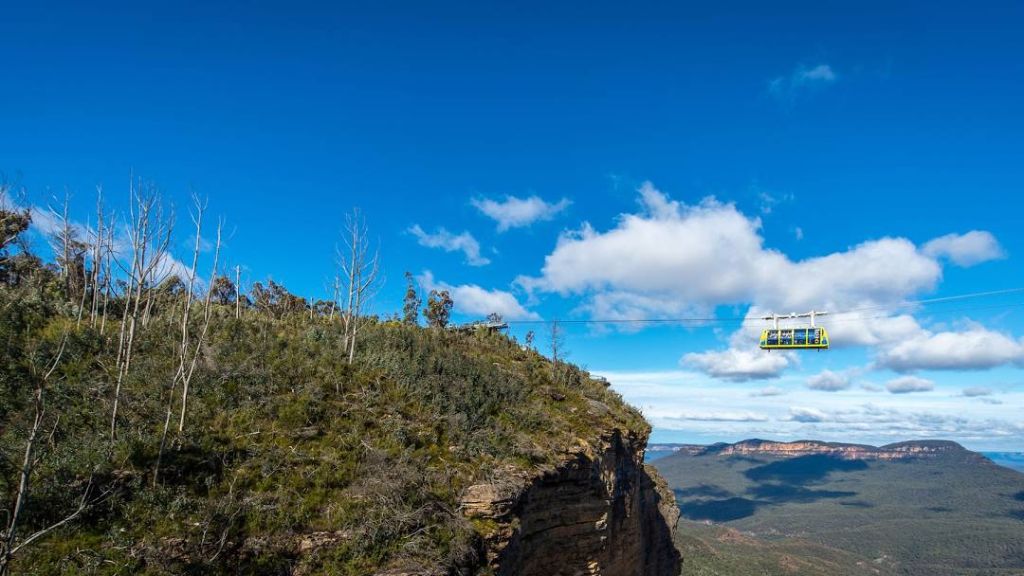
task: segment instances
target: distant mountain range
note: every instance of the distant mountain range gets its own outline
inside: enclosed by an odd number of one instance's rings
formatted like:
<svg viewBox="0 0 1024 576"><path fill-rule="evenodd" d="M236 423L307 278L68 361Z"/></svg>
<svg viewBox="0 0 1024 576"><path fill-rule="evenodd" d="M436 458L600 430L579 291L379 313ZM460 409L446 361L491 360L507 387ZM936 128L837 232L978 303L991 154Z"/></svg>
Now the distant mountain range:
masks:
<svg viewBox="0 0 1024 576"><path fill-rule="evenodd" d="M695 445L650 445L647 457L673 487L684 520L677 531L677 543L684 554L684 575L730 576L744 574L814 575L895 574L928 576L1024 574L1024 475L994 462L1019 463L1024 459L1019 453L980 454L965 449L957 443L942 440L903 442L879 447L815 441L782 442L754 439L731 444Z"/></svg>
<svg viewBox="0 0 1024 576"><path fill-rule="evenodd" d="M833 443L814 441L775 442L756 439L750 439L733 444L719 443L711 445L681 444L673 443L651 444L646 452L646 461L651 462L677 452L696 455L717 451L732 453L743 451L795 456L801 453L832 453L853 458L870 459L893 459L903 457L915 450L933 453L941 449L966 450L957 443L943 440L902 442L879 447L857 444ZM969 452L986 457L996 464L1024 473L1024 452Z"/></svg>

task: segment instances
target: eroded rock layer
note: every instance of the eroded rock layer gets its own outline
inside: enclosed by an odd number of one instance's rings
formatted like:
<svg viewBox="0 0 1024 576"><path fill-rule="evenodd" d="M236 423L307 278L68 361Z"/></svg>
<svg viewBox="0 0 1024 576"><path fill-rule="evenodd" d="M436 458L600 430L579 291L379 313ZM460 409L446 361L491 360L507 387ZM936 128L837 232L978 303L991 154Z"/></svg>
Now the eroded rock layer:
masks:
<svg viewBox="0 0 1024 576"><path fill-rule="evenodd" d="M680 570L680 558L672 543L671 534L679 515L673 495L654 470L642 464L647 437L614 430L598 442L585 444L569 455L560 466L526 482L518 488L483 484L471 487L462 502L467 516L488 527L485 545L488 565L500 576L557 576L561 575L624 576L676 576Z"/></svg>

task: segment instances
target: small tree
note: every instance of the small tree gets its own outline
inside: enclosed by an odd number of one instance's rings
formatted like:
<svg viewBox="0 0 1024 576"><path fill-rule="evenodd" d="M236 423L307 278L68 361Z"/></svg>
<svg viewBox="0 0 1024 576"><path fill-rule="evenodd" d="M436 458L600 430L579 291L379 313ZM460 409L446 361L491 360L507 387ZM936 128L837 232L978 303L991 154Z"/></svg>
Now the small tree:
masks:
<svg viewBox="0 0 1024 576"><path fill-rule="evenodd" d="M345 228L343 233L344 249L338 247L337 254L339 272L336 282L336 295L343 283L345 288L346 298L341 317L344 331L344 344L350 365L354 359L357 334L366 320L363 316L363 311L371 298L375 295L383 280L380 267L379 248L373 248L372 252L366 222L358 208L345 216Z"/></svg>
<svg viewBox="0 0 1024 576"><path fill-rule="evenodd" d="M403 301L403 323L410 325L414 325L418 324L419 307L423 303L417 292L414 277L408 270L405 275L407 286Z"/></svg>
<svg viewBox="0 0 1024 576"><path fill-rule="evenodd" d="M553 380L556 375L562 359L567 353L564 348L564 333L561 325L559 321L555 320L549 323L549 343L551 352L552 374Z"/></svg>
<svg viewBox="0 0 1024 576"><path fill-rule="evenodd" d="M0 185L0 283L13 283L17 274L13 274L11 259L9 255L9 247L18 245L21 240L21 236L29 227L31 223L31 213L27 210L20 210L5 206L4 199L6 188Z"/></svg>
<svg viewBox="0 0 1024 576"><path fill-rule="evenodd" d="M525 344L527 347L532 349L534 344L535 334L533 330L531 330L526 333L525 338Z"/></svg>
<svg viewBox="0 0 1024 576"><path fill-rule="evenodd" d="M234 304L238 294L235 283L230 280L227 276L220 275L215 278L210 287L211 298L214 303L221 305L227 305Z"/></svg>
<svg viewBox="0 0 1024 576"><path fill-rule="evenodd" d="M488 315L486 319L488 323L493 324L502 324L504 320L503 319L502 315L496 312L493 312Z"/></svg>
<svg viewBox="0 0 1024 576"><path fill-rule="evenodd" d="M439 328L445 328L449 321L451 311L454 305L452 298L447 290L431 290L429 294L426 307L423 312L429 326Z"/></svg>

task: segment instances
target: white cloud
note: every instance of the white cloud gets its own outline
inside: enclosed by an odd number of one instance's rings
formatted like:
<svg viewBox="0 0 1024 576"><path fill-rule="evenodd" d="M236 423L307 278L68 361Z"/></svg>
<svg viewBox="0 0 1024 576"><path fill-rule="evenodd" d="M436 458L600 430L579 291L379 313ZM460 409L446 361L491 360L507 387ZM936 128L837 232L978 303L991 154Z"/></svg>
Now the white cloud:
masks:
<svg viewBox="0 0 1024 576"><path fill-rule="evenodd" d="M417 237L418 243L422 246L433 248L440 248L448 252L462 252L470 266L481 266L489 264L490 260L480 255L480 246L477 240L467 231L457 235L448 231L443 227L433 234L426 233L419 225L414 225L407 231Z"/></svg>
<svg viewBox="0 0 1024 576"><path fill-rule="evenodd" d="M819 64L812 67L800 65L789 76L779 76L771 80L768 85L769 93L781 100L792 101L803 92L824 87L833 84L838 80L838 76L829 64Z"/></svg>
<svg viewBox="0 0 1024 576"><path fill-rule="evenodd" d="M901 394L930 391L934 389L934 383L926 379L914 376L903 376L891 380L886 384L886 388L890 393L897 394Z"/></svg>
<svg viewBox="0 0 1024 576"><path fill-rule="evenodd" d="M986 369L1007 364L1024 362L1024 341L1015 340L1009 336L979 327L960 332L948 332L932 333L924 330L917 336L895 344L881 351L877 360L879 366L903 372L921 369L946 370L973 370Z"/></svg>
<svg viewBox="0 0 1024 576"><path fill-rule="evenodd" d="M849 389L851 385L847 377L829 370L825 370L820 373L810 377L806 384L807 388L814 390L833 392Z"/></svg>
<svg viewBox="0 0 1024 576"><path fill-rule="evenodd" d="M593 295L615 293L618 300L631 299L642 309L646 302L671 302L679 308L705 309L724 304L752 303L766 310L846 309L900 302L908 295L933 288L942 274L937 261L920 253L910 241L900 238L884 238L863 243L847 250L798 262L764 246L760 219L746 217L733 206L708 197L693 207L674 201L646 182L639 191L643 210L640 214L623 214L614 228L601 233L585 222L579 231L563 234L554 249L546 258L539 277L518 279L524 287L563 294Z"/></svg>
<svg viewBox="0 0 1024 576"><path fill-rule="evenodd" d="M969 387L962 390L962 395L966 397L978 397L991 395L993 393L990 388L982 387L976 387Z"/></svg>
<svg viewBox="0 0 1024 576"><path fill-rule="evenodd" d="M773 378L778 376L782 371L792 363L791 356L781 353L770 353L759 350L750 350L731 348L726 350L697 353L689 353L683 356L682 362L714 377L738 381Z"/></svg>
<svg viewBox="0 0 1024 576"><path fill-rule="evenodd" d="M625 319L634 318L700 316L711 314L716 306L752 303L740 338L733 341L734 347L747 347L764 324L756 318L771 312L805 311L811 309L839 311L870 308L884 314L883 308L904 302L908 297L935 288L943 270L935 259L921 253L911 241L901 238L880 238L832 254L795 261L780 252L764 247L760 218L744 216L733 204L724 204L710 197L692 206L671 199L647 181L638 190L641 210L634 214L622 214L613 228L600 232L585 222L578 231L563 234L545 261L538 277L519 277L516 282L529 290L582 296L581 309L589 312L592 318ZM847 316L831 327L833 344L875 345L910 338L922 330L911 315L868 319ZM687 362L711 373L730 378L771 377L787 366L785 357L766 357L746 351L731 350L687 356Z"/></svg>
<svg viewBox="0 0 1024 576"><path fill-rule="evenodd" d="M556 215L566 209L571 203L568 199L564 198L555 203L548 203L536 195L525 198L521 198L513 196L506 196L502 202L487 198L478 198L471 200L473 206L498 223L497 230L503 232L513 228L528 226L538 221L552 220Z"/></svg>
<svg viewBox="0 0 1024 576"><path fill-rule="evenodd" d="M695 413L686 413L675 416L664 417L664 419L669 420L706 422L764 422L770 420L767 416L754 412L742 411L740 412L717 412Z"/></svg>
<svg viewBox="0 0 1024 576"><path fill-rule="evenodd" d="M834 346L874 346L881 350L877 365L907 371L922 367L986 367L1024 360L1024 344L1000 335L958 332L946 347L945 337L927 332L910 313L894 313L921 294L934 290L943 274L940 260L947 257L966 264L994 254L995 239L989 233L977 231L933 242L925 249L904 238L888 237L870 240L833 253L797 260L764 245L761 219L743 214L734 206L708 197L693 205L673 200L646 181L638 190L640 211L622 214L608 230L598 230L585 221L577 231L563 233L535 277L520 277L515 281L530 292L548 292L581 298L579 308L595 319L629 319L713 316L715 307L750 304L743 326L731 336L729 349L688 354L683 362L716 377L734 379L771 378L793 364L785 355L766 356L750 349L765 323L759 318L772 312L832 311L835 315L823 318ZM941 344L943 349L932 357L923 353ZM976 338L979 346L966 346ZM967 338L957 346L953 341Z"/></svg>
<svg viewBox="0 0 1024 576"><path fill-rule="evenodd" d="M809 423L810 422L822 422L827 419L827 415L819 409L807 407L790 407L790 413L789 420L799 422Z"/></svg>
<svg viewBox="0 0 1024 576"><path fill-rule="evenodd" d="M800 80L804 82L812 82L816 81L831 82L836 81L836 75L828 64L822 64L810 69L798 69Z"/></svg>
<svg viewBox="0 0 1024 576"><path fill-rule="evenodd" d="M512 293L496 289L488 290L474 284L452 285L444 282L436 281L431 271L426 271L416 278L426 290L447 290L453 299L455 310L465 314L482 318L492 313L497 313L507 320L540 320L541 318L537 313L527 310L516 298Z"/></svg>
<svg viewBox="0 0 1024 576"><path fill-rule="evenodd" d="M968 267L988 261L1005 257L1005 252L992 234L986 231L975 230L961 235L955 234L949 234L929 241L922 248L923 253L934 258L945 257L961 267Z"/></svg>
<svg viewBox="0 0 1024 576"><path fill-rule="evenodd" d="M756 391L750 393L750 396L755 397L771 397L784 395L786 393L783 389L773 386L769 386Z"/></svg>
<svg viewBox="0 0 1024 576"><path fill-rule="evenodd" d="M752 383L716 379L695 371L674 370L640 373L595 371L609 378L613 390L622 394L626 401L640 408L654 427L656 442L712 443L718 441L732 442L747 438L767 438L783 440L813 439L878 445L905 440L927 438L945 438L963 443L972 449L1017 449L1024 441L1024 422L1020 420L1019 409L1024 402L1024 389L1008 388L996 395L969 400L960 395L960 388L950 394L893 394L862 390L860 380L843 394L826 394L803 387L803 378L796 375L784 375L777 388L787 391L784 396L762 396L758 392L763 386ZM767 421L742 421L736 417L749 414L767 417ZM717 416L733 416L731 421L709 419ZM683 420L679 417L695 416L703 419ZM853 372L843 371L852 381ZM998 398L1002 404L987 402Z"/></svg>

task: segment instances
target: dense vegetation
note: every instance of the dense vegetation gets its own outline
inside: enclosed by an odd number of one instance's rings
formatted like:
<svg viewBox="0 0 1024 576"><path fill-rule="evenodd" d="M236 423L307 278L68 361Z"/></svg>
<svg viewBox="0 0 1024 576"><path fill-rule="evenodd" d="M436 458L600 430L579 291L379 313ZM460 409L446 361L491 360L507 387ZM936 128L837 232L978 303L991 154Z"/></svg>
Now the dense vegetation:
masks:
<svg viewBox="0 0 1024 576"><path fill-rule="evenodd" d="M882 564L849 552L815 543L799 538L773 539L761 538L728 527L700 522L681 520L675 535L676 546L685 559L683 576L876 576L890 573Z"/></svg>
<svg viewBox="0 0 1024 576"><path fill-rule="evenodd" d="M483 481L516 485L525 474L553 465L564 449L613 424L641 431L647 424L603 384L571 364L550 361L505 335L485 329L457 331L444 328L448 295L436 295L431 328L416 325L416 303L391 319L347 315L343 305L306 302L273 282L244 294L223 275L212 280L207 298L193 278L118 278L102 254L96 261L108 282L90 266L88 242L78 250L79 260L44 263L23 239L32 214L11 209L0 211L4 225L0 257L0 481L3 569L25 574L368 574L407 566L442 573L471 571L486 525L467 522L459 511L459 497L468 485ZM134 329L129 366L125 360L125 331Z"/></svg>
<svg viewBox="0 0 1024 576"><path fill-rule="evenodd" d="M1024 476L966 450L960 449L932 457L892 461L839 460L826 455L811 455L788 458L767 455L749 456L690 455L682 452L658 459L654 464L673 487L684 519L677 537L687 562L683 573L721 575L763 573L819 574L810 567L835 564L835 574L855 574L863 566L882 574L929 575L991 575L1024 573ZM780 565L810 563L798 570L782 571Z"/></svg>

